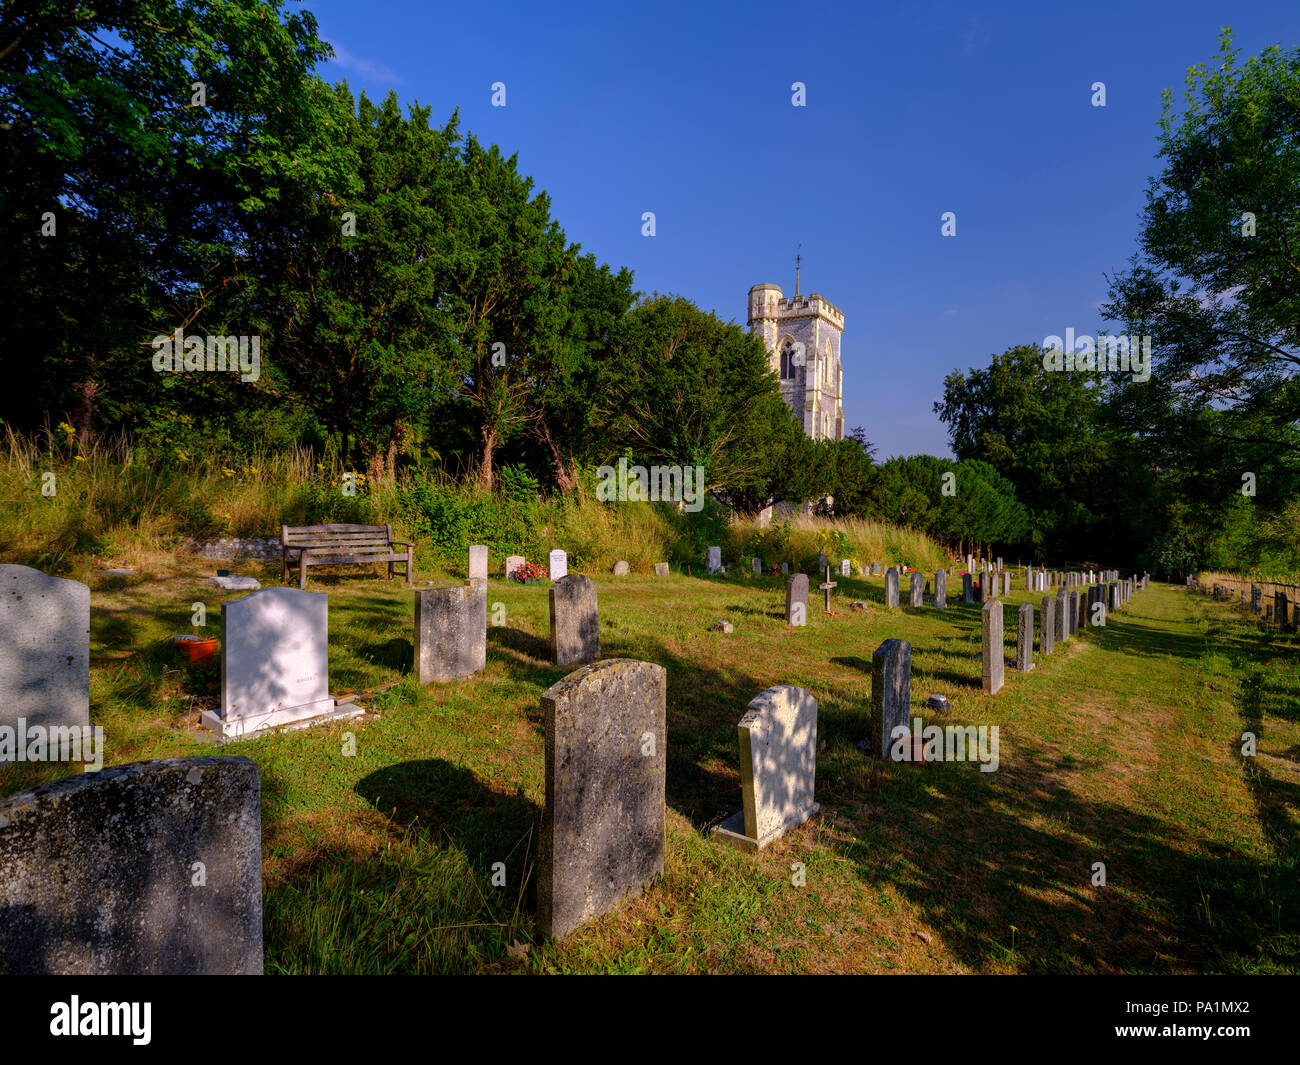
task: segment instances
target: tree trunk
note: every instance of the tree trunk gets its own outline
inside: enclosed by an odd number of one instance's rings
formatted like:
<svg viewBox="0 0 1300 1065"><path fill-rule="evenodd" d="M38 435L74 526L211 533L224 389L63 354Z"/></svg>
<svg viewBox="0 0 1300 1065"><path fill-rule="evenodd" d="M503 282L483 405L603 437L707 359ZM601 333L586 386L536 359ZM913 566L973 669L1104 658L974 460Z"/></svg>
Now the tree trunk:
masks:
<svg viewBox="0 0 1300 1065"><path fill-rule="evenodd" d="M94 400L100 390L100 386L98 382L88 379L82 383L79 389L78 402L76 408L71 415L71 423L76 432L78 442L83 448L90 443L90 429L91 421L95 408Z"/></svg>
<svg viewBox="0 0 1300 1065"><path fill-rule="evenodd" d="M478 482L480 487L491 492L493 486L493 455L497 438L497 431L495 425L485 425L482 430L482 445L481 460L478 475Z"/></svg>

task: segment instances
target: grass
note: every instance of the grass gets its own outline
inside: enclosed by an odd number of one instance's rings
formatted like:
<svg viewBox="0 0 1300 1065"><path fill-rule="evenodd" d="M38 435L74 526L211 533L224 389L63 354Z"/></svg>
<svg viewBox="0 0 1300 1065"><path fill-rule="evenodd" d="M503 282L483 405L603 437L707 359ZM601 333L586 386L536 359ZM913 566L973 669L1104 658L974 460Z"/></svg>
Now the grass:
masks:
<svg viewBox="0 0 1300 1065"><path fill-rule="evenodd" d="M331 689L399 683L370 702L374 720L262 738L222 749L257 761L262 780L266 968L273 972L1061 972L1295 972L1300 970L1300 781L1300 680L1294 636L1269 632L1236 607L1156 584L1101 628L1067 642L992 698L980 692L978 607L950 592L950 609L885 610L882 579L839 578L833 617L815 599L806 629L783 624L783 582L742 573L719 579L598 576L602 656L654 660L668 668L666 873L642 896L558 942L535 943L533 870L544 787L540 694L566 672L547 663L547 587L489 583L489 611L503 604L506 624L488 629L488 669L471 680L421 689L410 675L412 604L407 590L351 569L316 578L309 587L330 593ZM106 726L106 764L212 751L178 727L216 699L216 668L184 666L167 639L188 629L192 602L204 601L215 625L220 597L202 581L210 564L157 553L136 577L92 575L92 722ZM711 843L705 828L740 807L735 725L750 699L773 683L806 686L819 701L818 817L755 856ZM867 732L871 652L889 636L913 643L912 712L939 723L999 725L1001 768L988 774L973 763L879 764L855 747ZM57 774L59 768L25 764L7 770L0 787L7 794ZM1007 598L1006 654L1014 656L1016 605L1034 597L1020 591ZM929 693L947 694L953 709L941 720L923 707ZM267 584L278 583L278 567L241 566ZM1256 756L1241 756L1243 732L1257 736ZM731 636L709 630L723 617L735 624ZM1093 885L1095 862L1106 865L1106 886Z"/></svg>

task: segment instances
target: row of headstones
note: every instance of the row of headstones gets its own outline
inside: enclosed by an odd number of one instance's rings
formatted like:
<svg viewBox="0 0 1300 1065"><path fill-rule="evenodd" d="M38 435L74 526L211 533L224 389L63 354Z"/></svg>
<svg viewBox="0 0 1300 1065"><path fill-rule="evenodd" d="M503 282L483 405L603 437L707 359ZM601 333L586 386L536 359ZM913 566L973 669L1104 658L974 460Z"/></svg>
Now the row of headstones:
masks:
<svg viewBox="0 0 1300 1065"><path fill-rule="evenodd" d="M1275 621L1282 627L1300 627L1300 606L1292 607L1287 593L1279 589L1274 591L1272 606L1265 606L1263 601L1264 589L1259 584L1251 583L1250 590L1249 611L1255 615L1264 615L1267 621ZM1232 589L1226 585L1203 583L1193 576L1188 576L1187 581L1188 587L1196 589L1221 601L1233 601ZM1246 605L1246 593L1244 587L1239 592L1241 605Z"/></svg>
<svg viewBox="0 0 1300 1065"><path fill-rule="evenodd" d="M257 974L263 972L260 781L257 765L246 758L193 757L143 762L62 779L0 801L0 939L0 955L8 973L103 974ZM666 669L658 664L615 658L587 666L558 682L540 697L545 733L545 796L537 876L537 927L542 936L560 937L640 893L664 870L666 805ZM738 725L742 785L741 810L714 830L714 838L747 851L758 851L814 814L817 702L804 688L777 685L754 698Z"/></svg>

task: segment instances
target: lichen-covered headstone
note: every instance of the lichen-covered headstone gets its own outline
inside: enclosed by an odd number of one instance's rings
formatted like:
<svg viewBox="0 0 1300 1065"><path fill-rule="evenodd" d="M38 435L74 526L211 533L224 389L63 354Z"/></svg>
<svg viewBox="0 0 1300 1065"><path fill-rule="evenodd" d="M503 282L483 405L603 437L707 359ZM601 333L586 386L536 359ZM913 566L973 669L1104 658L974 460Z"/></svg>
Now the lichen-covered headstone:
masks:
<svg viewBox="0 0 1300 1065"><path fill-rule="evenodd" d="M669 563L665 562L654 563L654 572L657 577L665 577L669 575Z"/></svg>
<svg viewBox="0 0 1300 1065"><path fill-rule="evenodd" d="M626 898L640 894L664 868L666 729L666 670L660 665L627 659L611 659L579 669L547 690L541 697L545 740L545 803L540 841L537 888L537 926L543 936L561 938L585 921L618 908Z"/></svg>
<svg viewBox="0 0 1300 1065"><path fill-rule="evenodd" d="M1003 605L1000 600L993 599L985 603L981 616L982 650L982 687L985 694L996 694L1004 684L1004 636Z"/></svg>
<svg viewBox="0 0 1300 1065"><path fill-rule="evenodd" d="M1033 657L1034 631L1034 608L1032 603L1022 603L1018 611L1017 654L1016 669L1022 672L1029 672L1034 668Z"/></svg>
<svg viewBox="0 0 1300 1065"><path fill-rule="evenodd" d="M805 688L783 685L769 688L754 699L738 725L742 803L742 810L711 830L713 837L747 851L760 850L806 820L820 809L814 798L817 739L817 702Z"/></svg>
<svg viewBox="0 0 1300 1065"><path fill-rule="evenodd" d="M81 728L89 724L89 664L90 590L86 584L49 575L22 565L0 564L0 726L16 727L21 718L28 728L61 726Z"/></svg>
<svg viewBox="0 0 1300 1065"><path fill-rule="evenodd" d="M550 590L551 649L553 661L558 665L568 665L592 662L599 657L598 607L596 586L590 579L580 575L568 575L555 582Z"/></svg>
<svg viewBox="0 0 1300 1065"><path fill-rule="evenodd" d="M0 800L0 974L138 975L259 974L263 971L260 781L257 765L245 757L200 756L134 763L66 777Z"/></svg>
<svg viewBox="0 0 1300 1065"><path fill-rule="evenodd" d="M915 572L910 575L909 605L914 608L919 608L923 606L923 577L919 572Z"/></svg>
<svg viewBox="0 0 1300 1065"><path fill-rule="evenodd" d="M911 644L898 639L888 639L873 653L870 731L871 752L880 759L888 760L892 742L891 735L895 728L910 728Z"/></svg>
<svg viewBox="0 0 1300 1065"><path fill-rule="evenodd" d="M486 580L459 585L415 591L415 620L414 665L420 685L463 679L484 668L486 655Z"/></svg>

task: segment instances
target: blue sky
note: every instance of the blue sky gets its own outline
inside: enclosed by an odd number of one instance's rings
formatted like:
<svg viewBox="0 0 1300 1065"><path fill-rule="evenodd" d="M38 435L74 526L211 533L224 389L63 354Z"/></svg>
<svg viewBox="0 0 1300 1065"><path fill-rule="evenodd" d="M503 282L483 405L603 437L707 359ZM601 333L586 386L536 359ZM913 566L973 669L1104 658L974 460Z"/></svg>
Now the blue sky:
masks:
<svg viewBox="0 0 1300 1065"><path fill-rule="evenodd" d="M820 292L846 312L843 352L845 427L863 426L882 459L895 454L950 454L946 433L932 410L948 371L986 365L991 354L1056 333L1097 334L1108 274L1122 269L1135 249L1145 184L1155 173L1161 91L1168 86L1180 101L1187 67L1215 59L1220 27L1231 24L1243 58L1270 44L1300 44L1300 4L1285 2L1082 3L915 4L497 3L451 7L413 0L309 0L321 32L338 53L320 72L380 98L394 88L403 102L432 105L435 122L459 107L464 128L518 156L520 168L546 190L567 236L609 264L633 269L638 290L677 293L743 326L749 286L773 280L792 292L794 248L803 248L802 292ZM940 236L944 211L957 213L957 236ZM493 82L506 83L506 107L491 106ZM807 107L790 104L795 81L805 82ZM656 214L656 236L640 235L644 211ZM1105 82L1106 107L1092 107L1092 84Z"/></svg>

